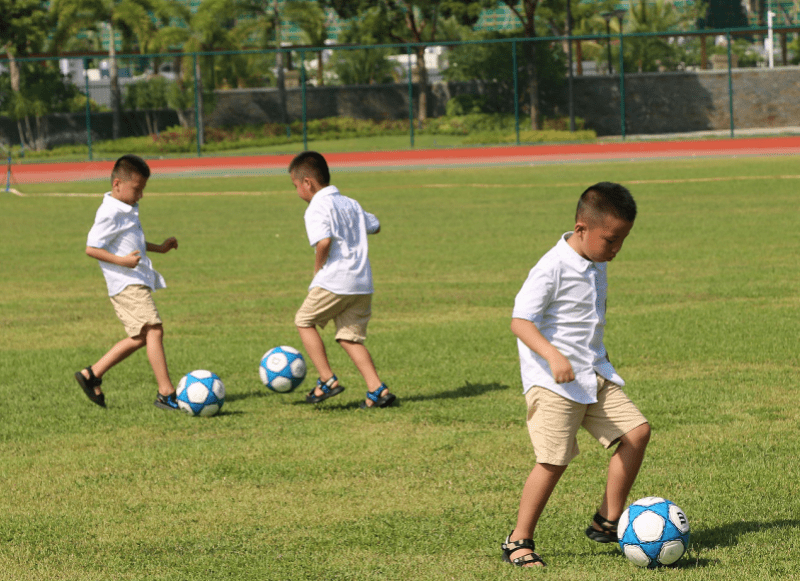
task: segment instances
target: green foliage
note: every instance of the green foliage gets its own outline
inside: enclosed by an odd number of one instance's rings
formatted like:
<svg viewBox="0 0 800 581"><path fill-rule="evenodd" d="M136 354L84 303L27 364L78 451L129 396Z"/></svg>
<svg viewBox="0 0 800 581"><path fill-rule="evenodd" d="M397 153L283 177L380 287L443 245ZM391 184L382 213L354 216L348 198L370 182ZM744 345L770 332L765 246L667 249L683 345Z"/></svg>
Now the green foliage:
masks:
<svg viewBox="0 0 800 581"><path fill-rule="evenodd" d="M379 41L374 34L375 26L375 21L378 17L378 13L374 8L363 13L361 17L350 22L347 29L341 36L341 44L348 44L373 47L369 49L360 49L338 50L333 53L333 69L338 77L340 83L346 85L373 84L381 84L394 82L394 64L386 58L392 53L392 49L374 47Z"/></svg>
<svg viewBox="0 0 800 581"><path fill-rule="evenodd" d="M174 84L159 76L154 76L144 81L128 84L124 102L126 109L135 110L162 109L168 107L168 98L169 86Z"/></svg>
<svg viewBox="0 0 800 581"><path fill-rule="evenodd" d="M798 500L800 437L797 274L789 265L800 252L796 223L797 156L557 164L549 166L334 172L334 183L382 220L382 232L369 241L376 290L367 343L382 377L400 398L398 407L367 414L357 409L366 387L328 328L323 333L334 369L348 390L318 407L299 403L316 374L292 395L266 394L256 368L262 354L277 343L300 346L292 317L305 295L314 259L303 230L303 210L287 176L152 175L140 208L145 231L153 240L176 235L180 250L151 258L170 286L154 295L165 325L165 347L173 381L192 369L209 368L224 380L228 396L220 416L194 419L154 408L155 382L144 351L131 356L104 377L108 410L91 405L71 377L125 335L110 307L97 265L82 253L88 228L109 180L28 185L26 198L0 194L0 265L13 276L0 277L0 393L4 402L0 429L2 529L1 580L245 581L442 581L527 580L543 576L549 581L629 580L732 581L800 578ZM671 570L641 571L622 558L617 547L592 544L582 534L602 497L610 453L581 430L580 452L557 486L534 534L537 547L550 566L547 571L521 571L501 562L499 545L513 527L523 483L535 461L527 434L516 347L508 326L512 303L529 269L573 223L575 202L583 188L604 178L630 185L641 212L621 254L611 264L606 345L631 397L653 425L653 436L630 499L662 494L685 509L691 528L690 552Z"/></svg>

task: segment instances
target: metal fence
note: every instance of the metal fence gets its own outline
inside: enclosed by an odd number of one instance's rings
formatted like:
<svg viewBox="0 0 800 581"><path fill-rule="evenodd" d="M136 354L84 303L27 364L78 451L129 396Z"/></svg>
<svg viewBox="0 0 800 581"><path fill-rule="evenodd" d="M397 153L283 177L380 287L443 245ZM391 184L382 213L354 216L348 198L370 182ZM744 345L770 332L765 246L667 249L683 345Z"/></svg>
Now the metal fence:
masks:
<svg viewBox="0 0 800 581"><path fill-rule="evenodd" d="M653 107L637 112L636 103L666 94L678 84L676 75L701 75L722 63L726 84L727 132L734 138L742 109L735 111L736 92L746 92L745 77L746 70L769 74L773 70L791 74L786 86L798 85L800 69L789 65L788 37L798 34L798 26L637 34L502 38L478 41L362 46L288 47L282 49L137 55L93 55L17 59L17 65L42 64L61 70L64 84L87 97L83 112L35 115L36 138L47 147L70 143L85 145L90 160L101 143L129 136L148 135L154 140L184 140L167 153L202 155L212 153L214 133L232 125L269 127L264 136L300 140L307 149L311 120L341 116L394 122L390 129L408 134L408 147L415 148L415 134L427 128L430 120L452 112L489 111L494 114L481 130L512 133L514 144L525 143L532 108L545 117L567 118L570 131L578 125L626 140L633 130L650 134L658 124L642 125L642 118L653 115ZM683 61L656 62L658 71L641 71L643 59L636 56L655 42L662 47L693 46L694 57ZM32 132L30 114L0 120L0 139L11 145L23 143L22 133ZM751 52L754 68L745 69L737 61L735 39L746 39L751 47L768 38L767 49ZM480 67L480 51L488 69L475 77L446 82L449 69L471 59L472 67ZM706 88L715 118L712 122L697 121L697 130L720 128L720 97L718 89ZM671 103L659 103L658 114L666 119L680 115L685 101L678 93ZM763 106L784 109L786 119L800 118L785 102L786 92L779 87L777 96ZM530 47L535 47L538 87L529 80ZM595 53L592 61L572 57L589 51ZM7 77L8 59L0 60L0 71ZM782 39L776 60L773 39ZM739 121L740 127L751 127L757 120ZM685 124L673 123L674 131L663 132L681 132ZM777 126L774 116L760 124ZM634 81L641 93L631 96ZM454 99L461 107L447 106ZM529 98L534 90L539 100Z"/></svg>

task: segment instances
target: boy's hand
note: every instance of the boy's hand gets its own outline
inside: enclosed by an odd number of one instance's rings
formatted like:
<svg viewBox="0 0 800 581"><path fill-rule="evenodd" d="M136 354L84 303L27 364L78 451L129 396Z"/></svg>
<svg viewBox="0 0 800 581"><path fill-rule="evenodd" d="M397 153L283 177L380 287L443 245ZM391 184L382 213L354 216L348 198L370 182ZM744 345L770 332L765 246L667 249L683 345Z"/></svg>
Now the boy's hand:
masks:
<svg viewBox="0 0 800 581"><path fill-rule="evenodd" d="M147 250L159 253L166 253L170 250L178 248L178 242L175 237L171 237L165 240L162 244L158 245L147 242Z"/></svg>
<svg viewBox="0 0 800 581"><path fill-rule="evenodd" d="M555 349L553 349L552 352L547 359L549 365L554 379L559 384L572 382L575 378L574 371L568 359Z"/></svg>
<svg viewBox="0 0 800 581"><path fill-rule="evenodd" d="M125 256L119 257L119 261L120 265L133 269L138 265L141 259L141 255L140 251L136 250Z"/></svg>

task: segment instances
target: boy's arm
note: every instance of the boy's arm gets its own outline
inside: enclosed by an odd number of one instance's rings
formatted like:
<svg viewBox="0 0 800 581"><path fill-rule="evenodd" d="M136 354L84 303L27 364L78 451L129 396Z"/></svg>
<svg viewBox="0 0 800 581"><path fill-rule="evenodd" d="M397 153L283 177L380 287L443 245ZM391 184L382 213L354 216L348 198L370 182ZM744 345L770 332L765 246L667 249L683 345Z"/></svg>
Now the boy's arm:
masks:
<svg viewBox="0 0 800 581"><path fill-rule="evenodd" d="M558 383L567 383L573 381L575 377L573 369L568 359L559 352L541 333L533 322L524 319L512 318L511 326L511 330L525 345L547 361L554 379Z"/></svg>
<svg viewBox="0 0 800 581"><path fill-rule="evenodd" d="M138 264L141 258L141 253L137 250L132 252L125 256L118 256L104 249L90 246L86 246L86 254L95 259L125 267L131 268L135 268Z"/></svg>
<svg viewBox="0 0 800 581"><path fill-rule="evenodd" d="M157 245L146 241L146 251L151 252L165 253L172 249L178 249L178 242L176 238L170 237L164 241L161 245Z"/></svg>
<svg viewBox="0 0 800 581"><path fill-rule="evenodd" d="M329 257L332 240L332 238L325 238L317 242L315 246L315 259L314 274L316 274L319 270L323 268Z"/></svg>

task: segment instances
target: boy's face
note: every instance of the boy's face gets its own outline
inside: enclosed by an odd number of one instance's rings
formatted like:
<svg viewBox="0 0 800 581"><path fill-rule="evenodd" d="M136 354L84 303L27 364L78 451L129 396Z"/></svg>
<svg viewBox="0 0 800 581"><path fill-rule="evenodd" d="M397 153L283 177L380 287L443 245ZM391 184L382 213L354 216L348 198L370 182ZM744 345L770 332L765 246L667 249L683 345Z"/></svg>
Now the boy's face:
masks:
<svg viewBox="0 0 800 581"><path fill-rule="evenodd" d="M137 173L133 173L127 178L122 177L114 179L112 185L112 196L117 199L131 206L135 205L143 196L145 186L147 182L147 178Z"/></svg>
<svg viewBox="0 0 800 581"><path fill-rule="evenodd" d="M316 183L316 181L309 177L300 177L294 173L291 173L291 179L293 184L299 197L306 202L310 202L316 192L320 189Z"/></svg>
<svg viewBox="0 0 800 581"><path fill-rule="evenodd" d="M607 262L612 260L620 250L625 239L633 228L633 223L610 215L604 215L601 219L592 223L580 220L576 224L573 235L567 240L570 246L584 258L593 262Z"/></svg>

